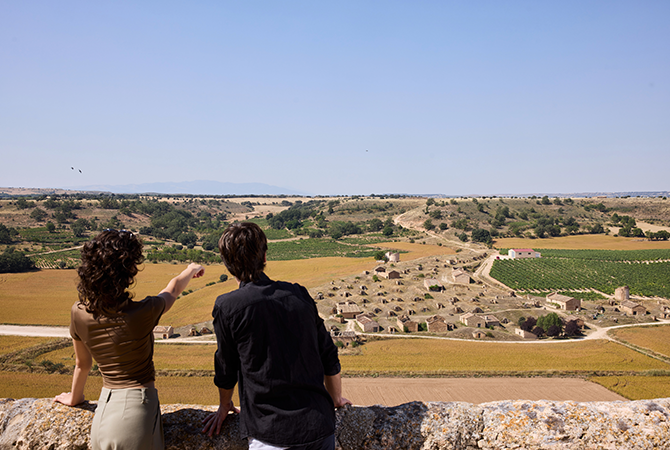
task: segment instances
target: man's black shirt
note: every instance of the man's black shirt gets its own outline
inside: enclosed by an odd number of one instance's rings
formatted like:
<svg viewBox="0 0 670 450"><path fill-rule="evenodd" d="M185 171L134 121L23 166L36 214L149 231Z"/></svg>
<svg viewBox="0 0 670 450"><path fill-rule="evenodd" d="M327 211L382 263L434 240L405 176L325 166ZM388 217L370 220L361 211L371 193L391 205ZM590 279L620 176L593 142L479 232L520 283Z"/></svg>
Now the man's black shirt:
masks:
<svg viewBox="0 0 670 450"><path fill-rule="evenodd" d="M273 281L264 275L257 281L241 284L239 289L218 297L213 310L214 324L218 346L215 358L215 385L230 390L238 383L241 410L240 429L243 438L249 436L266 443L278 446L288 446L310 443L333 434L335 426L334 404L324 385L324 375L334 376L341 371L336 348L319 315L314 302L305 288L297 284Z"/></svg>

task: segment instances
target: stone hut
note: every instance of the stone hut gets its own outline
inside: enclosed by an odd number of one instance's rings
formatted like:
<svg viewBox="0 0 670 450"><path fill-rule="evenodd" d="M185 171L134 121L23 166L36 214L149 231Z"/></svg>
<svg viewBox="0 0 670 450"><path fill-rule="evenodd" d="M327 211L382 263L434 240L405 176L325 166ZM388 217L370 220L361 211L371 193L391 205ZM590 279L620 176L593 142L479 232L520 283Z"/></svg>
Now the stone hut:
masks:
<svg viewBox="0 0 670 450"><path fill-rule="evenodd" d="M616 288L614 297L616 301L622 302L626 301L630 299L630 294L629 287L627 286L621 286L623 287Z"/></svg>
<svg viewBox="0 0 670 450"><path fill-rule="evenodd" d="M515 328L515 334L525 339L537 339L536 335L529 331L522 330L521 328Z"/></svg>
<svg viewBox="0 0 670 450"><path fill-rule="evenodd" d="M442 291L444 288L441 282L434 278L428 278L424 279L424 287L430 291Z"/></svg>
<svg viewBox="0 0 670 450"><path fill-rule="evenodd" d="M389 263L396 263L400 261L400 256L399 252L390 252L390 251L385 254L385 255Z"/></svg>
<svg viewBox="0 0 670 450"><path fill-rule="evenodd" d="M427 327L427 331L432 332L440 333L442 332L446 332L450 330L450 328L446 321L444 317L437 315L429 317L426 321Z"/></svg>
<svg viewBox="0 0 670 450"><path fill-rule="evenodd" d="M633 302L629 300L621 302L621 310L629 315L642 315L646 314L646 308L638 303Z"/></svg>
<svg viewBox="0 0 670 450"><path fill-rule="evenodd" d="M154 339L168 339L174 335L174 328L171 326L156 326L153 330L153 335Z"/></svg>
<svg viewBox="0 0 670 450"><path fill-rule="evenodd" d="M472 334L474 338L479 339L486 337L486 333L482 331L478 330L477 330L472 333Z"/></svg>
<svg viewBox="0 0 670 450"><path fill-rule="evenodd" d="M391 270L389 271L379 272L378 275L379 277L387 279L399 279L400 277L400 272L396 270Z"/></svg>
<svg viewBox="0 0 670 450"><path fill-rule="evenodd" d="M485 321L481 317L471 313L467 313L460 316L459 319L463 324L470 327L481 328L485 328Z"/></svg>
<svg viewBox="0 0 670 450"><path fill-rule="evenodd" d="M463 269L462 268L458 268L453 270L451 275L454 283L457 284L470 284L471 280L471 278L469 274Z"/></svg>
<svg viewBox="0 0 670 450"><path fill-rule="evenodd" d="M379 324L373 320L369 314L360 314L356 316L356 321L363 331L364 332L379 332Z"/></svg>
<svg viewBox="0 0 670 450"><path fill-rule="evenodd" d="M486 315L482 316L483 321L484 320L487 327L492 326L501 326L500 322L495 316L491 315Z"/></svg>
<svg viewBox="0 0 670 450"><path fill-rule="evenodd" d="M552 293L546 296L546 302L556 304L559 309L568 311L571 310L579 310L581 307L581 301L578 299L560 294L556 293Z"/></svg>
<svg viewBox="0 0 670 450"><path fill-rule="evenodd" d="M345 302L337 303L336 307L337 313L342 315L346 319L353 319L359 314L363 312L358 305L354 302L347 301Z"/></svg>
<svg viewBox="0 0 670 450"><path fill-rule="evenodd" d="M410 319L408 315L403 315L398 317L397 321L397 325L400 330L404 330L407 329L407 332L418 332L419 323Z"/></svg>

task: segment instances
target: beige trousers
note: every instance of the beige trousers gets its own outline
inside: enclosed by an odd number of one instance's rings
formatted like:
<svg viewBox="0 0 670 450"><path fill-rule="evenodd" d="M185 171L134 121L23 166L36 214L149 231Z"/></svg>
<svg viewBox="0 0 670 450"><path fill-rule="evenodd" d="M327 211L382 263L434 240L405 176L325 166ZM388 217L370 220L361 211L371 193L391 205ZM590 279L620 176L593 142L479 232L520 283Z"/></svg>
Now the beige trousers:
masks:
<svg viewBox="0 0 670 450"><path fill-rule="evenodd" d="M96 450L164 450L163 429L157 392L155 388L111 389L102 388L91 429L91 449Z"/></svg>

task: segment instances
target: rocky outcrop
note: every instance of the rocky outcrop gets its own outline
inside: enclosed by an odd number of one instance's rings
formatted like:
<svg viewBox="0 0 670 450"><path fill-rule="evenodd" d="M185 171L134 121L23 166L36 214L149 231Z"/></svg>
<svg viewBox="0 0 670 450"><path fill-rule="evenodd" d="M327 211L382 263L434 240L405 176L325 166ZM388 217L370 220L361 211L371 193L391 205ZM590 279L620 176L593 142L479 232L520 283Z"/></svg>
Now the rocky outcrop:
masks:
<svg viewBox="0 0 670 450"><path fill-rule="evenodd" d="M339 449L511 449L670 449L670 399L625 402L595 402L589 403L538 401L514 401L494 402L477 405L459 402L449 403L409 403L395 407L346 407L337 411L337 443ZM95 402L74 408L52 403L51 399L0 399L0 449L84 449L88 447L88 434L95 407ZM239 438L237 415L227 418L220 436L211 439L201 433L201 421L216 407L193 405L165 405L162 407L167 450L247 449L246 441Z"/></svg>

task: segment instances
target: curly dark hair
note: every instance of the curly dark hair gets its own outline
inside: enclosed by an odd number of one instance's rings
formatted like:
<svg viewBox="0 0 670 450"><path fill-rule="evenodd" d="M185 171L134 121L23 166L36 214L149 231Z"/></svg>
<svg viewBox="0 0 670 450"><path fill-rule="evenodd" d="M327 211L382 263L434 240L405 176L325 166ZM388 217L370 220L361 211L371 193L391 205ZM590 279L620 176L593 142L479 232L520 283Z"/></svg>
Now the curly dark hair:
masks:
<svg viewBox="0 0 670 450"><path fill-rule="evenodd" d="M105 230L84 245L81 251L81 264L77 271L79 278L77 289L79 294L79 301L96 319L101 316L113 317L120 315L120 311L133 296L127 289L133 282L138 272L138 265L142 263L144 259L142 251L143 245L140 239L130 232L125 230Z"/></svg>
<svg viewBox="0 0 670 450"><path fill-rule="evenodd" d="M265 267L265 260L267 249L267 239L263 231L257 224L250 222L236 222L227 227L219 241L219 246L220 254L224 264L231 274L239 280L246 282L257 281L263 272Z"/></svg>

